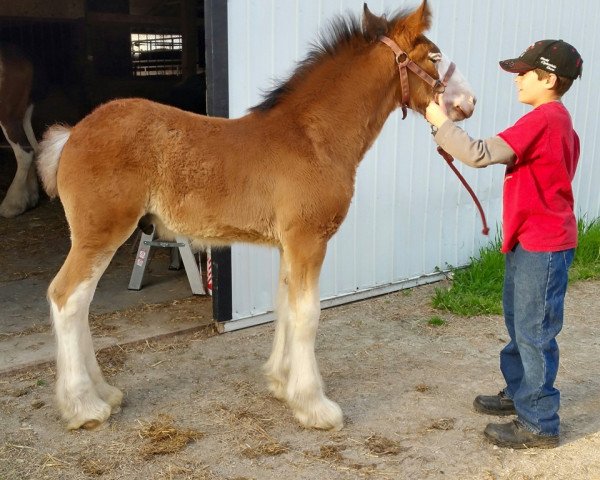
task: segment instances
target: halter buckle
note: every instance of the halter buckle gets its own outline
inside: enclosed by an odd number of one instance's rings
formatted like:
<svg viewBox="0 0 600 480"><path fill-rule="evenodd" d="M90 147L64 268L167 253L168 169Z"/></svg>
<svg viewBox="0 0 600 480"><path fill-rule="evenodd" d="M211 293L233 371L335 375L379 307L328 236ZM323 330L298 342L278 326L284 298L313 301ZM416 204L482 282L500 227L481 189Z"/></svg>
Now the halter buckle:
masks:
<svg viewBox="0 0 600 480"><path fill-rule="evenodd" d="M397 54L395 58L396 62L399 67L406 67L410 61L410 59L407 54L406 52L401 52Z"/></svg>

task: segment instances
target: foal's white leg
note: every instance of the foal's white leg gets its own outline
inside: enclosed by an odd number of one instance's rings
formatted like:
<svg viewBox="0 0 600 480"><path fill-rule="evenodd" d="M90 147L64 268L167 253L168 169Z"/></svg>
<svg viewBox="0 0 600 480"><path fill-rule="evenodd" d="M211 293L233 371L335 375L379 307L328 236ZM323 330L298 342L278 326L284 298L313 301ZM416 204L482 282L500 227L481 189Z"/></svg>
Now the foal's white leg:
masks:
<svg viewBox="0 0 600 480"><path fill-rule="evenodd" d="M289 334L287 347L289 356L289 371L286 398L296 417L303 426L324 429L339 429L343 427L343 415L339 406L324 395L323 385L315 355L315 343L320 313L320 305L318 284L320 269L325 252L325 245L317 245L305 236L303 241L296 241L296 252L291 252L289 268L290 273L289 298L290 302L289 315Z"/></svg>
<svg viewBox="0 0 600 480"><path fill-rule="evenodd" d="M289 371L288 338L290 331L289 324L288 271L283 254L280 257L280 267L279 282L277 296L277 318L275 324L275 332L272 351L269 359L265 365L264 369L269 382L269 388L275 397L281 400L286 400L286 394L287 382Z"/></svg>
<svg viewBox="0 0 600 480"><path fill-rule="evenodd" d="M108 384L105 380L103 376L94 353L93 345L90 345L86 350L86 352L91 352L91 355L86 355L86 366L95 388L100 398L111 407L110 413L113 414L120 413L123 394L119 389ZM89 338L91 342L91 334Z"/></svg>
<svg viewBox="0 0 600 480"><path fill-rule="evenodd" d="M315 355L315 342L320 312L320 305L318 291L316 286L298 294L296 309L292 308L290 321L292 333L289 347L290 361L290 370L287 389L287 397L296 417L304 426L325 429L339 429L343 427L343 415L339 406L324 395L322 382Z"/></svg>
<svg viewBox="0 0 600 480"><path fill-rule="evenodd" d="M111 413L117 410L122 398L121 392L104 381L95 357L88 321L89 306L99 279L108 264L109 258L93 271L91 277L77 285L61 307L57 305L56 299L49 295L52 315L57 342L57 376L56 395L59 407L69 429L83 428L94 429L100 427L107 419ZM64 282L70 280L62 276L58 282ZM58 292L51 284L50 292Z"/></svg>
<svg viewBox="0 0 600 480"><path fill-rule="evenodd" d="M14 178L3 201L0 205L0 216L10 218L18 215L22 213L29 207L35 206L37 204L39 193L38 194L37 177L33 163L34 153L25 151L21 146L10 139L4 126L1 126L5 136L12 148L16 158L17 164L17 170Z"/></svg>
<svg viewBox="0 0 600 480"><path fill-rule="evenodd" d="M51 310L57 342L57 375L56 396L59 408L69 429L84 427L94 428L102 424L110 415L111 407L100 398L88 370L90 359L94 354L87 317L89 306L94 288L93 282L85 281L78 286L62 308L58 308L55 302L51 300Z"/></svg>

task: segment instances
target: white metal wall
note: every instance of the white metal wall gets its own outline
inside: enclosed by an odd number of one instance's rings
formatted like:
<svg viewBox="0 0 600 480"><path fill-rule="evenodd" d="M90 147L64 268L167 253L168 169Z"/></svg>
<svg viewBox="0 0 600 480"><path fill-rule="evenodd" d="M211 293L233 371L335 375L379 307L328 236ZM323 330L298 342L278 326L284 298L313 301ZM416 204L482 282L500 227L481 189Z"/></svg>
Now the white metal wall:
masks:
<svg viewBox="0 0 600 480"><path fill-rule="evenodd" d="M350 211L340 230L330 242L321 279L321 298L332 304L425 281L438 269L466 264L489 239L481 235L481 223L472 200L435 150L427 124L422 117L410 113L405 121L395 112L387 122L379 138L359 167L355 194ZM600 78L597 57L600 52L598 32L594 21L597 5L596 0L502 0L430 0L434 22L429 37L455 61L478 95L478 104L474 116L462 125L474 137L490 137L513 123L528 109L517 102L512 75L500 71L498 60L518 55L533 41L544 38L561 38L576 46L584 58L584 75L564 98L582 140L582 155L575 185L578 213L594 218L600 214L600 168L594 158L600 143L597 132L600 97L592 89L592 80ZM362 12L363 0L228 0L230 117L244 116L248 108L260 102L262 92L272 86L275 79L287 78L322 29L337 14ZM237 244L232 250L234 320L255 317L238 324L257 323L272 317L264 314L273 310L278 268L278 253L269 249ZM500 223L503 167L476 170L465 167L460 169L481 199L494 235ZM369 7L375 13L392 12L398 8L419 6L419 0L399 3L389 0L370 0Z"/></svg>

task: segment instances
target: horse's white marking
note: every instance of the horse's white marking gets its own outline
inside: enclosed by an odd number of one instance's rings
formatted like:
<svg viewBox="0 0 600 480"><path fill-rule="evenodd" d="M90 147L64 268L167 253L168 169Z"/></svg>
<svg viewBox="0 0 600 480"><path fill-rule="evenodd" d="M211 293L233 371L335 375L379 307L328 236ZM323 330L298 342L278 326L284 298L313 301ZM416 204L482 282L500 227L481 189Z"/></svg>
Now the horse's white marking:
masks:
<svg viewBox="0 0 600 480"><path fill-rule="evenodd" d="M78 285L61 308L50 298L51 313L57 341L57 371L58 375L56 390L57 401L69 428L78 428L84 423L92 419L101 424L110 416L112 403L121 400L122 395L117 389L106 384L103 378L95 356L88 321L89 308L97 283L109 262L110 257L94 269L91 278Z"/></svg>
<svg viewBox="0 0 600 480"><path fill-rule="evenodd" d="M473 90L469 83L457 67L450 78L444 92L445 107L449 118L454 121L461 120L469 116L473 113L476 100ZM449 57L442 53L440 59L436 63L436 67L440 78L444 77L452 61Z"/></svg>
<svg viewBox="0 0 600 480"><path fill-rule="evenodd" d="M30 104L27 109L24 116L23 121L23 128L30 144L36 154L39 149L39 145L33 131L31 120L34 106L33 104Z"/></svg>
<svg viewBox="0 0 600 480"><path fill-rule="evenodd" d="M319 290L317 285L298 293L294 306L290 305L290 295L288 283L290 272L289 267L285 262L285 255L282 254L279 287L277 301L277 319L271 356L265 366L265 371L270 382L270 390L278 399L287 401L293 410L296 417L303 425L310 427L340 429L343 425L343 416L340 407L324 395L322 381L315 354L315 342L320 312Z"/></svg>
<svg viewBox="0 0 600 480"><path fill-rule="evenodd" d="M21 213L29 207L37 204L39 195L37 178L33 164L34 153L25 151L21 146L10 139L4 126L0 124L0 126L15 155L17 163L17 170L10 186L4 199L0 205L0 216L9 217L13 217Z"/></svg>
<svg viewBox="0 0 600 480"><path fill-rule="evenodd" d="M299 293L296 308L290 310L289 358L290 368L286 395L297 419L304 425L319 428L341 429L343 425L343 415L339 406L324 395L323 390L323 384L315 356L315 342L320 312L320 304L318 294L318 286Z"/></svg>

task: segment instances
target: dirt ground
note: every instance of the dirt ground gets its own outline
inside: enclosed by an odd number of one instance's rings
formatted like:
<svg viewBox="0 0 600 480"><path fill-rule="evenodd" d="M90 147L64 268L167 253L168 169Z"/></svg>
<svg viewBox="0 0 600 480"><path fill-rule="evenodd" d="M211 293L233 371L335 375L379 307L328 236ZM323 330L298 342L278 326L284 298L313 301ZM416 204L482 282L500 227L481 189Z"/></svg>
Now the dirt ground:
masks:
<svg viewBox="0 0 600 480"><path fill-rule="evenodd" d="M497 355L507 337L500 316L462 318L434 311L430 305L433 289L447 287L441 282L323 311L316 351L328 395L339 403L345 414L345 428L338 432L301 429L286 406L269 395L261 369L270 352L274 325L265 325L218 336L211 325L167 338L105 348L97 355L109 382L125 391L124 407L102 431L67 431L55 408L53 393L55 381L53 363L0 376L0 479L205 479L209 480L382 479L600 479L600 378L595 367L600 351L597 321L600 310L600 282L582 282L571 285L567 298L565 327L559 338L562 362L557 385L562 390L562 434L560 447L552 450L514 450L497 448L486 442L482 432L487 423L498 419L473 412L472 400L478 393L495 393L502 387ZM194 315L195 308L204 308L203 299L162 303L162 314L166 322ZM47 232L53 245L47 250L64 256L64 226ZM150 313L146 305L129 307L126 314L140 325ZM14 289L21 277L3 270L0 288ZM55 267L42 266L34 275L42 284L52 276ZM443 318L446 324L435 328L427 323L434 314ZM1 258L3 266L19 264L7 255ZM35 330L20 332L23 337L35 334ZM111 317L125 314L118 310Z"/></svg>
<svg viewBox="0 0 600 480"><path fill-rule="evenodd" d="M499 317L462 318L444 315L446 326L430 327L432 285L324 311L318 340L317 353L329 396L339 402L345 413L345 428L338 432L306 430L297 425L288 408L268 395L260 368L269 355L273 326L267 325L217 336L211 329L101 354L100 360L110 382L125 390L125 406L102 432L66 431L58 416L53 399L54 377L52 367L0 379L0 479L261 479L591 479L600 478L600 380L592 366L600 354L597 319L600 303L598 282L574 284L568 295L566 326L560 337L562 361L558 384L562 392L562 441L558 449L520 451L496 448L485 441L481 431L492 418L476 414L471 406L474 395L484 392L495 393L501 385L496 356L506 337Z"/></svg>

